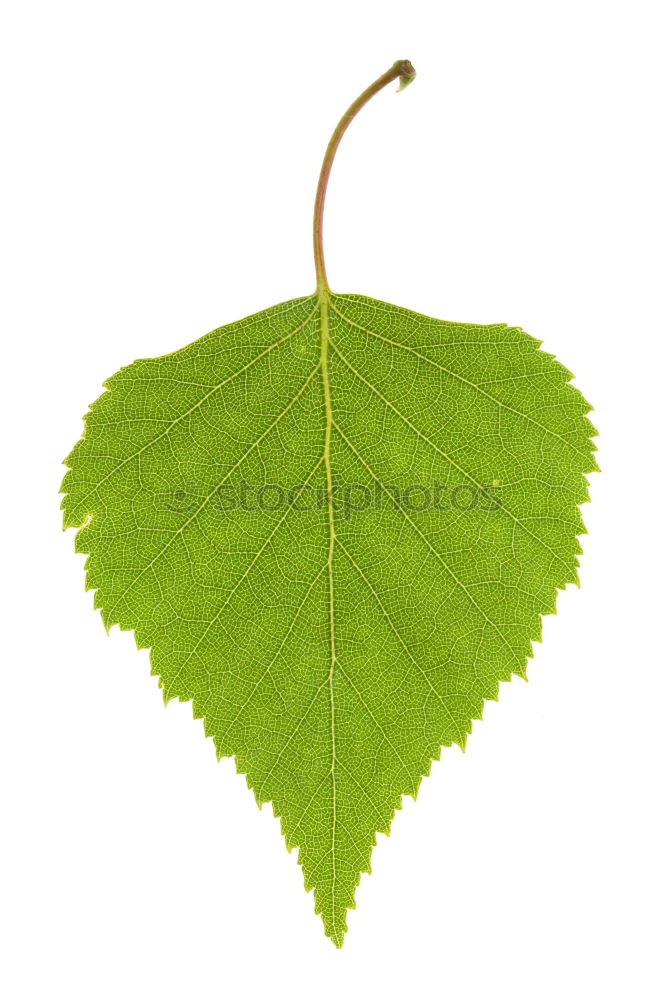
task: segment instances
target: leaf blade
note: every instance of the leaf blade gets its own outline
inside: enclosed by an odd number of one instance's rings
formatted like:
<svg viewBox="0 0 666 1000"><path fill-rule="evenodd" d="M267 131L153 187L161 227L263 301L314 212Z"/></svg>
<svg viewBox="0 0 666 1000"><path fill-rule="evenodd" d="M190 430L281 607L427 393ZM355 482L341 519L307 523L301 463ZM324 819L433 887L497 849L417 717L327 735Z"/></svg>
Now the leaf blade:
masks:
<svg viewBox="0 0 666 1000"><path fill-rule="evenodd" d="M464 743L487 698L496 698L500 681L523 674L544 614L554 612L556 591L577 580L578 535L584 530L577 505L588 499L585 475L595 469L588 405L569 381L572 375L518 328L446 323L362 296L329 295L291 300L212 333L174 354L135 362L107 381L107 391L90 409L84 435L66 461L70 468L63 483L64 525L78 527L77 550L88 553L87 581L106 624L134 630L139 646L147 646L165 697L191 701L219 755L233 755L259 802L272 801L288 846L297 847L306 882L332 941L341 945L360 876L368 870L377 831L387 832L403 794L414 795L442 746ZM434 490L477 492L473 508L433 506ZM430 509L395 502L409 491L431 490ZM501 488L502 503L480 509L479 494ZM227 508L232 493L245 483L245 509ZM292 488L291 505L275 506L280 483ZM297 510L293 502L323 495L325 503Z"/></svg>

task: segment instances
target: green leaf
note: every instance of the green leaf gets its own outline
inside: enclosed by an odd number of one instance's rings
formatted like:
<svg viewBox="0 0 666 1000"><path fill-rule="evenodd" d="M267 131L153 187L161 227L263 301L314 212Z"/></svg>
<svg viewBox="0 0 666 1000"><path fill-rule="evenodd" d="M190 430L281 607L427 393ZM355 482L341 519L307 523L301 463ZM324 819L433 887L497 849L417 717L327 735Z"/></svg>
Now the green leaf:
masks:
<svg viewBox="0 0 666 1000"><path fill-rule="evenodd" d="M189 700L220 756L233 756L260 804L271 801L289 848L294 848L328 935L341 946L361 872L368 872L377 831L387 833L403 794L413 795L443 746L464 745L486 699L497 699L499 682L524 673L544 615L555 611L556 591L577 580L581 503L588 499L585 474L595 469L588 404L570 382L571 374L520 328L443 322L360 295L332 294L326 281L321 240L323 200L333 153L353 114L391 79L413 80L411 63L400 61L357 99L336 130L322 169L315 210L316 291L214 331L171 355L136 361L113 375L85 418L85 433L66 460L64 524L78 528L76 550L88 554L86 581L106 626L134 630L138 647L147 647L165 699Z"/></svg>
<svg viewBox="0 0 666 1000"><path fill-rule="evenodd" d="M148 647L166 699L191 700L220 756L233 755L260 803L271 801L290 849L294 846L332 941L341 944L360 873L368 871L376 831L387 832L403 794L414 795L442 745L463 745L487 698L496 699L499 681L523 674L533 641L541 637L540 615L554 612L556 590L577 579L578 534L584 531L577 506L588 498L584 474L595 468L587 402L569 383L570 374L521 329L442 322L362 296L327 294L287 302L219 330L166 357L137 361L112 377L86 417L86 432L67 460L65 525L79 527L76 551L89 553L86 577L106 625L135 630L138 647ZM334 492L329 506L327 469Z"/></svg>

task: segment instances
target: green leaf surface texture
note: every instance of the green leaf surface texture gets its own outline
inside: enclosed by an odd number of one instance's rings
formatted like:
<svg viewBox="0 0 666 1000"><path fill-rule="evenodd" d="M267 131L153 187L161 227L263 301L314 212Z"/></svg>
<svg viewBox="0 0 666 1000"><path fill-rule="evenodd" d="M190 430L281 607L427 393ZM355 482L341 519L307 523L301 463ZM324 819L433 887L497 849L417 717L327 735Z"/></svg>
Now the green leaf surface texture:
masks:
<svg viewBox="0 0 666 1000"><path fill-rule="evenodd" d="M298 848L298 859L329 938L341 946L360 876L368 871L377 832L387 832L403 795L414 795L443 746L464 745L486 699L497 699L499 682L524 673L544 615L555 611L556 591L577 580L581 503L588 499L586 475L596 468L588 403L570 382L572 375L521 328L444 322L360 295L325 292L283 303L217 330L168 356L138 360L112 376L85 418L85 432L68 457L63 489L64 526L77 527L76 550L88 554L86 580L106 625L134 630L139 648L147 647L165 699L190 700L220 756L232 756L260 803L271 802L289 849Z"/></svg>

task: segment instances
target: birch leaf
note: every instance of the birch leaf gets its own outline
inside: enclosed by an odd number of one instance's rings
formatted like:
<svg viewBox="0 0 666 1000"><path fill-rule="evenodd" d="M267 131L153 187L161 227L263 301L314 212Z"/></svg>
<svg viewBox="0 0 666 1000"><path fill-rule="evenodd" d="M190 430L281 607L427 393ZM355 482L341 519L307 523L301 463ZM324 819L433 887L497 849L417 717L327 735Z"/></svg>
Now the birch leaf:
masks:
<svg viewBox="0 0 666 1000"><path fill-rule="evenodd" d="M341 946L360 873L368 872L377 832L387 832L403 795L414 795L443 746L464 745L486 699L497 699L499 682L524 673L544 615L555 611L556 591L577 580L581 503L588 499L585 474L595 469L587 402L570 383L571 373L518 327L445 322L357 294L334 294L326 281L320 235L326 184L336 146L355 112L391 79L410 82L412 67L402 60L362 94L338 126L322 169L315 216L316 292L215 330L174 354L135 361L110 378L85 419L85 433L66 460L64 524L77 528L76 551L87 553L86 580L106 625L134 630L139 648L147 647L165 699L190 700L220 756L233 756L259 803L271 802L290 850L294 847L330 939Z"/></svg>

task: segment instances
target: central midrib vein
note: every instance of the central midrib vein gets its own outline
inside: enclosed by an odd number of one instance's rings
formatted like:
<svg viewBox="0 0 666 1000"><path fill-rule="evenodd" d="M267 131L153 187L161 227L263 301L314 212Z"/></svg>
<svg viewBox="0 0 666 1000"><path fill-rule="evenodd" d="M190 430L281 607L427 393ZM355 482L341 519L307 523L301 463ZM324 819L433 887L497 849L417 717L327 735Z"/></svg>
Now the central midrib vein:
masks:
<svg viewBox="0 0 666 1000"><path fill-rule="evenodd" d="M336 747L334 681L336 658L334 614L334 596L333 561L335 541L334 505L331 463L331 439L333 420L328 363L329 333L329 291L322 287L319 291L320 325L320 361L325 411L324 465L325 469L327 494L329 538L327 564L329 599L330 659L328 681L331 718L331 753L332 803L333 809L331 843L332 873L332 928L335 936L336 840Z"/></svg>
<svg viewBox="0 0 666 1000"><path fill-rule="evenodd" d="M324 458L328 498L329 539L327 565L329 586L330 646L330 663L328 679L331 713L332 760L331 767L333 802L332 857L332 936L338 947L343 942L338 939L335 924L335 900L336 878L335 850L336 842L336 758L334 680L336 659L335 644L334 613L333 561L335 541L334 508L330 454L331 436L333 423L328 362L329 334L329 300L331 294L326 275L323 244L323 217L327 187L335 155L343 135L356 115L368 101L392 81L400 78L400 90L414 79L415 73L413 66L408 60L398 60L353 102L338 123L328 144L321 168L315 199L313 222L313 248L320 316L320 360L325 408L325 429Z"/></svg>

